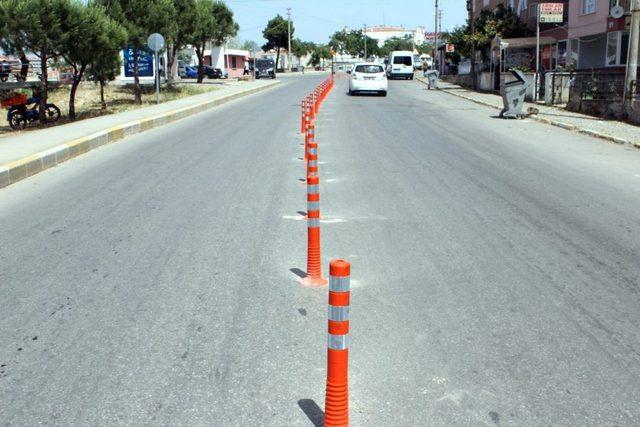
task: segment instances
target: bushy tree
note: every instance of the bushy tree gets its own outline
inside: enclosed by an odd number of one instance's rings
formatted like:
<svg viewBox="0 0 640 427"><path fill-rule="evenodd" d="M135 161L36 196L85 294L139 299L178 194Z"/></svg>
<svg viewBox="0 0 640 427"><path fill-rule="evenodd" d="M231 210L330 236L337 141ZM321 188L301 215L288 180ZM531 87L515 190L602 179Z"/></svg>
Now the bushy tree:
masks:
<svg viewBox="0 0 640 427"><path fill-rule="evenodd" d="M397 37L391 37L385 41L381 49L381 56L388 56L391 52L396 51L413 51L413 40L409 37L403 37L405 38Z"/></svg>
<svg viewBox="0 0 640 427"><path fill-rule="evenodd" d="M170 46L168 50L168 68L171 78L174 78L173 72L174 64L180 51L185 48L191 36L195 30L196 6L196 0L173 0L173 4L176 12L176 29L172 39L170 41Z"/></svg>
<svg viewBox="0 0 640 427"><path fill-rule="evenodd" d="M324 60L328 60L332 58L330 47L326 45L317 45L313 51L311 52L310 63L313 67L324 66Z"/></svg>
<svg viewBox="0 0 640 427"><path fill-rule="evenodd" d="M168 40L172 40L177 29L176 20L176 10L172 0L95 0L95 3L105 6L108 14L126 29L128 36L128 46L133 49L135 101L138 105L142 103L138 64L139 60L139 50L145 47L148 36L154 33L160 33Z"/></svg>
<svg viewBox="0 0 640 427"><path fill-rule="evenodd" d="M70 12L71 4L70 0L2 0L2 7L5 21L4 30L5 36L2 43L4 48L9 51L18 52L23 56L25 51L33 52L40 60L40 123L46 123L45 107L48 95L48 65L49 61L58 57L63 47L63 40L64 36L63 23Z"/></svg>
<svg viewBox="0 0 640 427"><path fill-rule="evenodd" d="M363 57L365 52L365 37L366 37L367 56L379 56L381 52L379 47L377 41L369 36L365 36L362 30L353 30L349 31L339 31L334 33L331 37L328 45L341 54L347 54L358 57Z"/></svg>
<svg viewBox="0 0 640 427"><path fill-rule="evenodd" d="M469 58L473 56L472 48L474 40L476 49L482 52L484 59L488 54L492 39L498 34L503 38L513 38L530 36L532 33L511 8L500 4L493 10L483 9L479 15L475 17L475 32L471 34L469 18L465 25L453 29L445 38L448 43L455 44L458 54Z"/></svg>
<svg viewBox="0 0 640 427"><path fill-rule="evenodd" d="M306 42L296 38L292 40L292 54L299 58L301 58L308 54L312 53L316 48L316 44L312 42Z"/></svg>
<svg viewBox="0 0 640 427"><path fill-rule="evenodd" d="M289 34L288 25L288 21L278 14L268 22L266 27L263 31L263 37L268 41L262 46L263 50L267 51L272 49L276 49L276 67L279 67L280 49L288 47L288 40ZM294 30L294 26L291 22L291 36L293 39Z"/></svg>
<svg viewBox="0 0 640 427"><path fill-rule="evenodd" d="M204 0L196 0L196 12L194 26L194 31L188 39L189 43L194 46L198 60L198 83L202 82L204 78L204 51L208 41L217 46L223 45L227 38L234 36L239 29L238 24L233 21L233 13L222 1Z"/></svg>
<svg viewBox="0 0 640 427"><path fill-rule="evenodd" d="M128 39L126 31L120 24L115 21L110 19L107 26L103 29L105 37L102 40L104 43L99 51L95 51L88 69L89 78L100 85L100 101L102 110L106 110L106 104L104 96L104 89L108 81L113 81L120 72L121 67L120 52Z"/></svg>
<svg viewBox="0 0 640 427"><path fill-rule="evenodd" d="M63 32L62 43L60 54L73 69L73 78L69 100L69 119L76 120L75 103L76 92L87 68L98 58L102 61L114 63L114 57L119 57L119 52L124 46L126 42L126 32L121 26L106 15L103 7L95 5L87 6L78 2L71 2L68 14L61 24Z"/></svg>

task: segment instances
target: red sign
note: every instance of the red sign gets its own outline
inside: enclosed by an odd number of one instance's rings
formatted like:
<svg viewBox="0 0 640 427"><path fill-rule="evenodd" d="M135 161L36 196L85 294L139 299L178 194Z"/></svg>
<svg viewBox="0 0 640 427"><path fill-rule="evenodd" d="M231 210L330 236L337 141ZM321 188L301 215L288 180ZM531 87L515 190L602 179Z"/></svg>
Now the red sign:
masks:
<svg viewBox="0 0 640 427"><path fill-rule="evenodd" d="M453 44L446 44L446 51L447 53L451 53L455 52L455 45Z"/></svg>
<svg viewBox="0 0 640 427"><path fill-rule="evenodd" d="M539 23L562 23L563 19L564 3L539 3Z"/></svg>
<svg viewBox="0 0 640 427"><path fill-rule="evenodd" d="M628 17L624 16L625 17L617 18L607 17L607 32L618 31L623 31L629 29L629 22Z"/></svg>

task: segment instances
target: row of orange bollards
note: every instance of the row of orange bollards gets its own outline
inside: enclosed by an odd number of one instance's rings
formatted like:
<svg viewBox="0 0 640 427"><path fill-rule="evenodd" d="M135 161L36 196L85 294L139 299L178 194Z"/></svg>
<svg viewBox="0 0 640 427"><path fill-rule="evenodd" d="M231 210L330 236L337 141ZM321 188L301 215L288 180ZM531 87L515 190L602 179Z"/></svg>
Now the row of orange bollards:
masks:
<svg viewBox="0 0 640 427"><path fill-rule="evenodd" d="M324 286L329 282L328 315L327 370L324 425L328 427L341 426L349 426L348 358L349 307L350 301L350 263L344 260L332 260L330 264L330 277L328 281L322 275L320 241L320 181L318 163L318 142L316 138L315 119L322 103L334 86L334 78L333 73L302 100L301 131L304 136L304 159L306 163L308 243L307 258L307 274L302 283L308 286Z"/></svg>

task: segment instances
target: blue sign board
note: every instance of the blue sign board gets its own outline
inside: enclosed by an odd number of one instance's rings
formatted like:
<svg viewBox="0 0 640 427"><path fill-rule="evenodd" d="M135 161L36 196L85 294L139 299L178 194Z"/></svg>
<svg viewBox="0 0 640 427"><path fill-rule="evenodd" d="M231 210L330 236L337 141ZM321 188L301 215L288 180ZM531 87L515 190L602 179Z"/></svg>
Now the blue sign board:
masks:
<svg viewBox="0 0 640 427"><path fill-rule="evenodd" d="M141 77L154 77L154 64L153 53L147 49L138 49L138 75ZM123 50L124 58L124 65L125 77L134 77L134 52L133 48L129 48Z"/></svg>

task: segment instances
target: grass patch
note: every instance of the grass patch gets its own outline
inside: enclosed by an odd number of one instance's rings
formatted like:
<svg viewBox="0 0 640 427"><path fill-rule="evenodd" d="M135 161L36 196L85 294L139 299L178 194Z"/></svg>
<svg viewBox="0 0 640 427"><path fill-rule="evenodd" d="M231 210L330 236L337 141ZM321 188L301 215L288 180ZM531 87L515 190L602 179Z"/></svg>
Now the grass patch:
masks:
<svg viewBox="0 0 640 427"><path fill-rule="evenodd" d="M133 87L113 84L105 86L105 99L107 106L106 110L101 110L100 99L100 86L91 82L82 82L77 90L75 104L77 121L90 118L132 110L149 106L156 105L155 88L150 86L142 86L142 105L135 105ZM160 99L162 103L200 94L218 89L219 85L203 84L181 84L165 85L161 88ZM49 90L48 102L56 104L60 108L62 115L59 121L47 126L54 126L69 123L68 114L70 87L66 86ZM0 135L14 134L18 132L11 129L6 119L7 110L1 110L0 115ZM43 128L39 123L28 124L26 131Z"/></svg>

